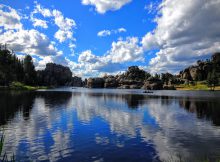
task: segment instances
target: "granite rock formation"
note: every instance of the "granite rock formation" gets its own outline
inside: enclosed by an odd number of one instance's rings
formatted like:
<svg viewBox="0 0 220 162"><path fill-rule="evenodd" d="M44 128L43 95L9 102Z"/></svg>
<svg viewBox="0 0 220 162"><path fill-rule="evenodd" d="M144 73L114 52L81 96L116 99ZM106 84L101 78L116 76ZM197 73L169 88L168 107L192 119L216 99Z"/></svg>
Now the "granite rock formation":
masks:
<svg viewBox="0 0 220 162"><path fill-rule="evenodd" d="M104 78L89 78L87 81L87 87L90 88L104 88L105 81Z"/></svg>
<svg viewBox="0 0 220 162"><path fill-rule="evenodd" d="M48 63L45 69L40 71L37 71L37 76L39 85L50 86L78 86L76 87L82 86L82 82L81 78L76 77L72 77L72 73L70 69L67 67L60 65L59 65L52 63Z"/></svg>
<svg viewBox="0 0 220 162"><path fill-rule="evenodd" d="M151 78L148 78L146 82L144 84L142 88L142 89L151 90L162 90L163 88L163 83L160 79L153 77L149 77Z"/></svg>
<svg viewBox="0 0 220 162"><path fill-rule="evenodd" d="M214 71L219 77L220 71L220 53L216 53L212 56L211 60L201 61L197 61L197 65L193 66L191 66L187 68L180 72L180 78L185 80L192 81L202 81L207 79L210 72L211 74Z"/></svg>

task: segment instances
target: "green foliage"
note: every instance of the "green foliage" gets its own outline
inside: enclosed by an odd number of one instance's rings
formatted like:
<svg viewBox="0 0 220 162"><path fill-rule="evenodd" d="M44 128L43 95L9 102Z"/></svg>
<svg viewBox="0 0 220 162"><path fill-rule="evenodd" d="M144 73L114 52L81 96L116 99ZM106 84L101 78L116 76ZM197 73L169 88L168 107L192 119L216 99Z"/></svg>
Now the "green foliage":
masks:
<svg viewBox="0 0 220 162"><path fill-rule="evenodd" d="M13 82L11 83L9 88L12 90L35 90L36 88L37 87L28 86L20 82Z"/></svg>
<svg viewBox="0 0 220 162"><path fill-rule="evenodd" d="M216 86L218 85L218 78L214 70L213 72L208 74L207 83L207 84L211 89L212 90L214 91Z"/></svg>
<svg viewBox="0 0 220 162"><path fill-rule="evenodd" d="M163 82L163 84L164 82L167 86L170 80L171 82L174 78L174 76L172 74L168 73L162 73L161 75L161 79Z"/></svg>
<svg viewBox="0 0 220 162"><path fill-rule="evenodd" d="M155 79L160 79L160 74L156 73L154 76Z"/></svg>
<svg viewBox="0 0 220 162"><path fill-rule="evenodd" d="M9 85L12 81L22 81L23 79L24 74L23 69L23 65L22 61L21 61L16 57L14 53L8 50L0 50L0 85L4 85L5 86Z"/></svg>
<svg viewBox="0 0 220 162"><path fill-rule="evenodd" d="M24 62L24 71L25 75L24 80L25 84L30 85L36 85L36 81L37 77L36 79L37 76L34 65L32 59L33 58L29 55L27 55L26 57L25 55Z"/></svg>
<svg viewBox="0 0 220 162"><path fill-rule="evenodd" d="M8 86L14 82L19 82L24 83L28 85L36 85L37 76L34 65L32 59L33 58L29 55L26 56L24 60L19 60L13 52L6 49L4 49L0 48L0 86ZM21 85L16 85L16 87L21 87Z"/></svg>
<svg viewBox="0 0 220 162"><path fill-rule="evenodd" d="M206 82L200 81L196 82L197 83L193 82L192 82L188 84L181 84L176 86L176 89L179 90L209 90L209 87L208 87Z"/></svg>

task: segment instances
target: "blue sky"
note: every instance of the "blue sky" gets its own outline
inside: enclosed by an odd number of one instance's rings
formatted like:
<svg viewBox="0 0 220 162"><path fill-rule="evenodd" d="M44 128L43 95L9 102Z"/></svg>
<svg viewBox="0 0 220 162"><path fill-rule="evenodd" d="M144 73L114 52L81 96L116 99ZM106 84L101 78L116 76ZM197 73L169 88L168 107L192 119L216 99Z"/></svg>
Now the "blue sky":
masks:
<svg viewBox="0 0 220 162"><path fill-rule="evenodd" d="M43 69L48 62L53 62L69 66L75 75L85 77L103 75L104 73L115 74L125 70L129 65L137 65L146 70L153 73L158 72L176 72L200 59L208 58L214 52L220 51L220 33L218 28L220 24L220 12L218 9L220 2L216 0L209 2L205 0L196 0L192 2L189 0L178 1L178 0L118 0L108 0L104 1L98 0L69 0L61 1L49 0L45 1L41 0L36 1L24 0L22 2L17 0L0 0L1 7L0 10L0 43L7 43L21 58L26 54L30 54L34 57L34 61L37 69ZM205 28L200 26L207 26Z"/></svg>

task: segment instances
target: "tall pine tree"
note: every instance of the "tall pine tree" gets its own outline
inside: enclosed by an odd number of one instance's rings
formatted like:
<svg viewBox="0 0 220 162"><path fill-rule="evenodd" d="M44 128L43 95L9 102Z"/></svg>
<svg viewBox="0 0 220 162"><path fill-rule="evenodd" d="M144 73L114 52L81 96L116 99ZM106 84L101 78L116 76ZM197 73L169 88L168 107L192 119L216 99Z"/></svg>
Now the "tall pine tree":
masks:
<svg viewBox="0 0 220 162"><path fill-rule="evenodd" d="M36 73L32 58L30 55L26 55L24 59L24 80L25 84L30 85L36 85L37 76Z"/></svg>

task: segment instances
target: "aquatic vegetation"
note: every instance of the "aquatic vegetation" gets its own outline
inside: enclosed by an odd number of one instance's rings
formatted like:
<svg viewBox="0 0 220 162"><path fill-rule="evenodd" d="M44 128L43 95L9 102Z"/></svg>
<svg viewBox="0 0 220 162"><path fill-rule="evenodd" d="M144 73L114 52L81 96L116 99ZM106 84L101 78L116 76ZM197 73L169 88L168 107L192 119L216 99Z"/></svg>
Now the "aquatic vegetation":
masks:
<svg viewBox="0 0 220 162"><path fill-rule="evenodd" d="M3 154L4 140L5 139L4 132L3 132L1 136L0 145L0 162L15 162L15 158L14 153L11 157L10 160L8 160L8 156L6 152Z"/></svg>

